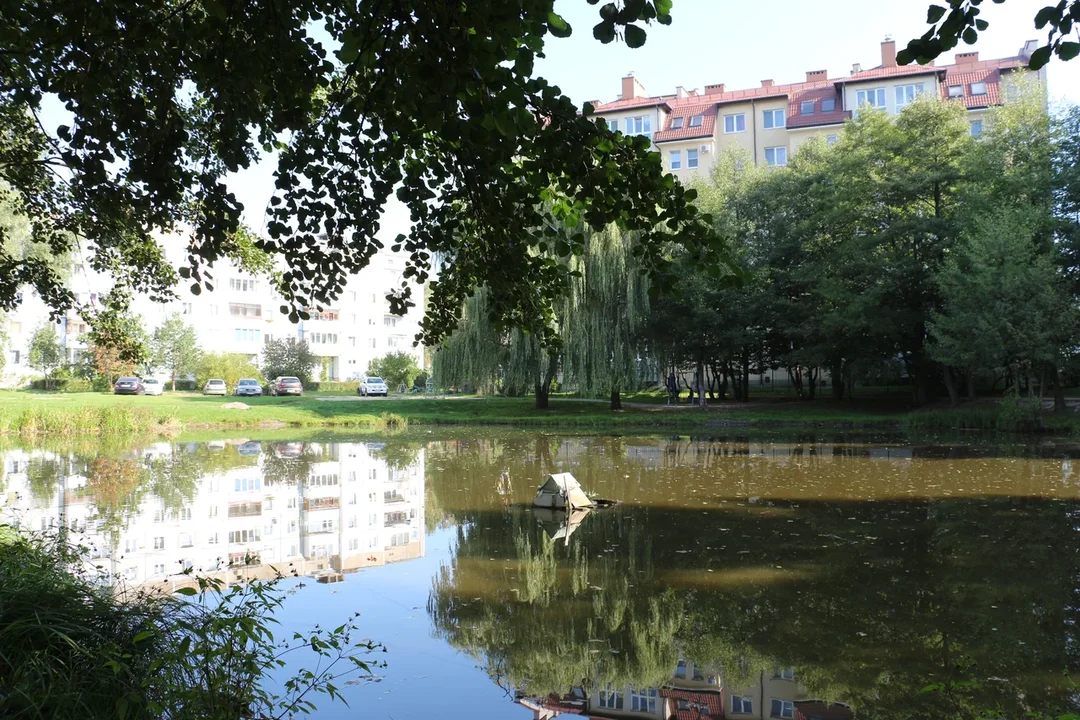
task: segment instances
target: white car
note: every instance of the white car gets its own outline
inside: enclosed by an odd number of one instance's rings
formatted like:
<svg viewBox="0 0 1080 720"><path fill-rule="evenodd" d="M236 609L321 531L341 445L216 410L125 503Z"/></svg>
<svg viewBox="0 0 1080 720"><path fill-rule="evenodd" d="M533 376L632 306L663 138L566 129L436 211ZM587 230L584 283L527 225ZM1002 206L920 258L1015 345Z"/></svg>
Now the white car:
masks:
<svg viewBox="0 0 1080 720"><path fill-rule="evenodd" d="M235 391L235 395L240 396L261 396L263 393L262 387L257 379L245 378L238 381Z"/></svg>
<svg viewBox="0 0 1080 720"><path fill-rule="evenodd" d="M157 379L153 378L144 378L142 381L145 395L155 395L159 396L163 394L164 383Z"/></svg>
<svg viewBox="0 0 1080 720"><path fill-rule="evenodd" d="M225 396L227 393L227 389L225 381L221 379L209 379L205 384L203 390L203 395L216 395Z"/></svg>
<svg viewBox="0 0 1080 720"><path fill-rule="evenodd" d="M369 376L364 378L358 386L358 395L365 396L380 395L384 397L388 396L388 388L384 380L380 377Z"/></svg>

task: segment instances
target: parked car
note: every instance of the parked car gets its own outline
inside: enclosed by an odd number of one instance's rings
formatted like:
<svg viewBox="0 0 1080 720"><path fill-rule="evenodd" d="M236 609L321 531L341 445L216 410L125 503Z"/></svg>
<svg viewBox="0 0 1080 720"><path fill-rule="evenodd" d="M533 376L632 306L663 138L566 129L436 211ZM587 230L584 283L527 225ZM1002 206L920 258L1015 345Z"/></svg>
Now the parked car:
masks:
<svg viewBox="0 0 1080 720"><path fill-rule="evenodd" d="M146 378L141 381L143 386L145 395L155 395L159 396L163 394L164 383L155 378Z"/></svg>
<svg viewBox="0 0 1080 720"><path fill-rule="evenodd" d="M275 396L280 395L303 395L303 385L299 378L290 376L282 376L274 379L270 385L270 394Z"/></svg>
<svg viewBox="0 0 1080 720"><path fill-rule="evenodd" d="M204 395L216 395L225 396L227 393L227 387L225 381L221 379L209 379L205 384L202 391Z"/></svg>
<svg viewBox="0 0 1080 720"><path fill-rule="evenodd" d="M261 396L263 393L262 387L258 380L250 378L245 378L238 381L235 391L235 395L240 396Z"/></svg>
<svg viewBox="0 0 1080 720"><path fill-rule="evenodd" d="M144 393L144 386L140 379L136 377L120 377L113 386L113 392L118 395L122 394L139 395Z"/></svg>
<svg viewBox="0 0 1080 720"><path fill-rule="evenodd" d="M368 376L363 379L357 388L358 395L365 396L380 395L384 397L388 396L388 387L384 380L380 377Z"/></svg>

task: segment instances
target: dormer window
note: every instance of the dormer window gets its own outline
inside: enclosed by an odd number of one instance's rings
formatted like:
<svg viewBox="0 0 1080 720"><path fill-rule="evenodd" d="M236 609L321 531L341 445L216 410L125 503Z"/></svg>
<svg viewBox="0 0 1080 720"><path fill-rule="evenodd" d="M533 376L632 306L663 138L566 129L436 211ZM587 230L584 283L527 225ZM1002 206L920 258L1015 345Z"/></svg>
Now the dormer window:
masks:
<svg viewBox="0 0 1080 720"><path fill-rule="evenodd" d="M812 101L802 101L800 107L800 114L805 116L814 114L814 107L815 103L811 100Z"/></svg>
<svg viewBox="0 0 1080 720"><path fill-rule="evenodd" d="M701 127L703 122L703 114L697 114L690 117L689 126L693 128L697 127Z"/></svg>
<svg viewBox="0 0 1080 720"><path fill-rule="evenodd" d="M948 85L948 98L955 98L962 97L964 93L962 85Z"/></svg>
<svg viewBox="0 0 1080 720"><path fill-rule="evenodd" d="M671 129L675 130L676 129L681 129L683 126L684 118L683 116L673 117L671 124Z"/></svg>
<svg viewBox="0 0 1080 720"><path fill-rule="evenodd" d="M983 96L987 94L987 85L984 81L970 84L971 95L976 96Z"/></svg>
<svg viewBox="0 0 1080 720"><path fill-rule="evenodd" d="M823 98L821 101L821 113L833 112L835 109L835 98Z"/></svg>

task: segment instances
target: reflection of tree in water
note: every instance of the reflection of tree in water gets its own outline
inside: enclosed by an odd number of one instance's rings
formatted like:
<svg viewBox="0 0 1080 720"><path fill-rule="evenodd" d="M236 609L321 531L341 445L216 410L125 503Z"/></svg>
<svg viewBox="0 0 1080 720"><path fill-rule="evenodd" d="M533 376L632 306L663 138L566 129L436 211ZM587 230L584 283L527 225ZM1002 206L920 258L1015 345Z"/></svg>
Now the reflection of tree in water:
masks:
<svg viewBox="0 0 1080 720"><path fill-rule="evenodd" d="M54 499L57 491L66 475L70 474L70 461L65 457L41 454L33 455L28 459L26 472L31 496L34 501L40 504L50 502Z"/></svg>
<svg viewBox="0 0 1080 720"><path fill-rule="evenodd" d="M807 696L848 702L864 717L906 718L1055 716L1076 710L1065 673L1080 669L1076 634L1080 561L1075 502L1004 496L912 501L859 499L867 489L917 471L909 464L865 462L865 448L811 443L767 459L740 444L624 439L573 439L557 444L545 437L546 460L534 442L520 439L437 444L428 452L429 486L461 528L454 560L436 580L429 604L437 629L447 640L484 661L491 672L538 695L625 672L618 682L637 683L670 676L678 654L701 666L721 668L729 688L749 687L783 667L794 667ZM574 472L586 488L625 501L613 512L593 513L565 547L542 539L525 509L539 480L557 464ZM824 483L836 472L853 497L851 501L816 499L818 485L799 500L746 500L774 488L806 489L805 482ZM1019 487L1026 470L1010 461L980 470L988 486ZM511 511L502 510L495 488L503 471L517 479ZM948 454L938 454L927 471L943 479L956 472ZM668 607L685 609L685 621L667 612ZM651 629L674 617L671 629ZM825 497L836 487L821 485ZM646 628L636 642L634 628Z"/></svg>
<svg viewBox="0 0 1080 720"><path fill-rule="evenodd" d="M468 526L459 528L457 552L451 566L442 568L434 583L428 606L439 635L483 662L491 675L512 687L526 687L530 693L564 692L572 686L596 687L598 683L626 679L644 686L657 684L669 676L676 662L675 635L683 612L672 592L640 592L638 585L651 583L653 573L644 539L630 527L620 528L618 515L588 519L607 526L592 535L593 543L564 545L548 538L529 511L515 507L510 513L479 513ZM629 565L608 551L616 543L624 557L634 559Z"/></svg>

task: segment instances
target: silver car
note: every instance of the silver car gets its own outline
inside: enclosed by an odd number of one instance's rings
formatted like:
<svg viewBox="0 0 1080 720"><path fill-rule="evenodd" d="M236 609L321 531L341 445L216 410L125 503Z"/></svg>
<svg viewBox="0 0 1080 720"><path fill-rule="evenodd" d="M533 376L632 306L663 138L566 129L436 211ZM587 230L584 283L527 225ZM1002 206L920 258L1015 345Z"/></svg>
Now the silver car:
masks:
<svg viewBox="0 0 1080 720"><path fill-rule="evenodd" d="M223 396L227 395L227 387L225 381L221 379L208 379L203 388L203 395L218 395Z"/></svg>
<svg viewBox="0 0 1080 720"><path fill-rule="evenodd" d="M235 391L235 395L240 396L261 396L263 393L262 387L258 380L250 378L245 378L238 381Z"/></svg>
<svg viewBox="0 0 1080 720"><path fill-rule="evenodd" d="M369 396L380 395L384 397L388 396L388 388L384 380L380 377L368 376L359 385L357 391L358 395L365 396Z"/></svg>

